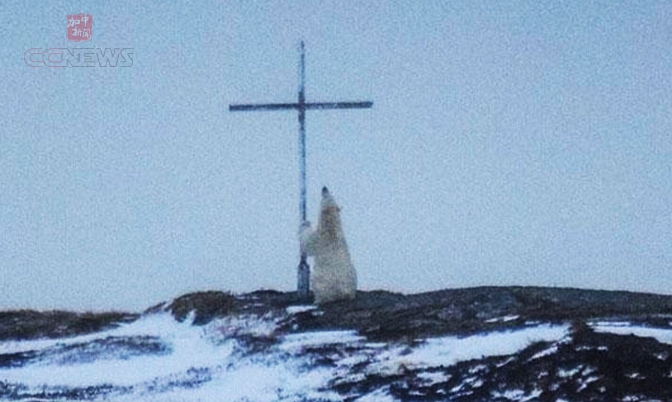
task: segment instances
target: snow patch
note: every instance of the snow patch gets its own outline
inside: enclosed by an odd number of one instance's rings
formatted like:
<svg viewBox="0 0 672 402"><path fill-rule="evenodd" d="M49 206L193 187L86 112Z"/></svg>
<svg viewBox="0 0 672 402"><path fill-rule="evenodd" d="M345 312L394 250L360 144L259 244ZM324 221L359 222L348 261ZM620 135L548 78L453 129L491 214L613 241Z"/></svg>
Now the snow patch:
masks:
<svg viewBox="0 0 672 402"><path fill-rule="evenodd" d="M224 338L229 338L237 336L246 335L257 337L271 337L277 329L280 318L276 317L269 313L262 316L254 315L227 316L227 317L213 321L206 326L207 330L219 335Z"/></svg>
<svg viewBox="0 0 672 402"><path fill-rule="evenodd" d="M520 318L520 316L518 315L508 315L510 316L498 317L492 318L485 321L485 323L497 323L514 321Z"/></svg>
<svg viewBox="0 0 672 402"><path fill-rule="evenodd" d="M420 372L417 374L417 378L423 381L427 387L438 383L442 383L447 381L450 379L450 375L446 375L445 373L439 372Z"/></svg>
<svg viewBox="0 0 672 402"><path fill-rule="evenodd" d="M0 381L7 383L20 383L32 387L39 387L43 385L70 387L86 387L107 384L122 386L131 386L157 378L170 376L176 373L186 372L190 369L214 366L227 359L232 353L235 347L235 340L217 347L208 341L200 328L191 326L189 322L177 323L168 313L146 316L134 322L109 331L105 331L97 334L71 338L66 341L52 341L51 346L70 345L113 336L120 337L127 337L132 340L134 336L149 336L159 338L172 352L166 355L144 355L134 356L127 359L102 359L70 365L59 365L57 361L46 359L37 364L14 368L0 368ZM44 347L49 342L43 341L39 346Z"/></svg>
<svg viewBox="0 0 672 402"><path fill-rule="evenodd" d="M534 400L538 398L542 394L542 390L535 390L528 394L523 390L508 390L503 392L492 392L491 395L496 398L503 398L508 400L512 400L524 402Z"/></svg>
<svg viewBox="0 0 672 402"><path fill-rule="evenodd" d="M384 387L373 392L356 399L356 402L396 402L397 400L389 394L389 387Z"/></svg>
<svg viewBox="0 0 672 402"><path fill-rule="evenodd" d="M100 395L99 399L122 402L141 400L149 402L223 400L236 402L295 401L311 400L340 401L347 397L329 389L334 384L350 384L364 381L369 375L384 376L425 368L431 371L417 373L417 379L429 385L446 382L449 378L440 369L461 361L513 354L535 342L559 340L566 336L569 327L548 325L462 337L455 336L432 338L411 345L369 342L355 331L321 331L277 336L278 324L288 315L277 314L233 316L217 319L204 326L193 326L189 319L179 323L168 313L148 314L133 322L99 333L54 340L0 342L0 354L47 352L44 358L28 361L19 367L0 368L0 383L26 385L22 393L40 394L44 390L72 389L102 386L112 387L112 393ZM162 347L159 353L133 354L126 356L108 351L92 359L77 359L79 346L75 346L74 358L65 366L52 351L80 344L84 350L89 342L106 345L101 341L109 338L148 341ZM372 401L390 402L396 400L390 393L389 385L363 395L354 394L346 396L363 402ZM466 392L484 385L477 375L486 366L477 366L460 388ZM316 364L313 350L327 359L327 364ZM307 307L288 310L287 314L314 310Z"/></svg>
<svg viewBox="0 0 672 402"><path fill-rule="evenodd" d="M552 345L552 346L542 351L537 353L529 359L530 361L545 357L554 354L558 352L558 345Z"/></svg>
<svg viewBox="0 0 672 402"><path fill-rule="evenodd" d="M661 343L672 344L672 329L655 328L643 326L630 325L629 323L625 324L621 322L599 322L590 325L597 332L618 334L621 335L632 335L640 337L649 337L657 339Z"/></svg>
<svg viewBox="0 0 672 402"><path fill-rule="evenodd" d="M287 335L283 337L283 341L279 348L286 351L302 351L306 348L328 345L350 343L356 343L365 340L366 338L362 336L356 335L356 331L317 331L315 332L311 332Z"/></svg>
<svg viewBox="0 0 672 402"><path fill-rule="evenodd" d="M543 341L548 342L557 341L565 336L568 330L568 326L558 326L542 325L542 326L513 331L489 333L462 338L454 337L429 338L424 344L405 355L397 355L395 361L403 361L408 368L421 368L453 365L459 362L490 356L501 356L513 354L533 343Z"/></svg>
<svg viewBox="0 0 672 402"><path fill-rule="evenodd" d="M317 307L313 305L302 305L298 306L290 306L286 308L286 312L291 315L302 313L314 310L316 310Z"/></svg>
<svg viewBox="0 0 672 402"><path fill-rule="evenodd" d="M599 380L599 377L595 376L591 376L583 381L583 382L577 390L577 393L579 393L586 389L590 384L594 382Z"/></svg>

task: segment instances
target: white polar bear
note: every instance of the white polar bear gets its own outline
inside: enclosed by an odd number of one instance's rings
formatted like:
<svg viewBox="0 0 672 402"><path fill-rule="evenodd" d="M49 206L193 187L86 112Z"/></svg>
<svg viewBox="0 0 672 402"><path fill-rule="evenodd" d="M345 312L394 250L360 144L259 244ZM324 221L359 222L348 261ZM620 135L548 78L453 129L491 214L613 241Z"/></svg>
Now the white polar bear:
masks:
<svg viewBox="0 0 672 402"><path fill-rule="evenodd" d="M356 273L349 254L340 219L340 209L326 187L322 187L322 195L321 210L317 230L312 230L309 222L305 222L302 226L300 233L301 244L307 255L316 257L311 277L311 288L314 294L316 303L321 304L333 301L355 298L357 285Z"/></svg>

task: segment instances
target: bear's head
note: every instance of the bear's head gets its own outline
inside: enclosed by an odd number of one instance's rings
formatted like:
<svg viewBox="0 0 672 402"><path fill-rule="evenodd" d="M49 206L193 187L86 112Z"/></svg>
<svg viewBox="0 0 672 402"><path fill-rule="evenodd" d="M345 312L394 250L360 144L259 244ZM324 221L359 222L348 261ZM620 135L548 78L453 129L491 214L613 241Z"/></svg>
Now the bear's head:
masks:
<svg viewBox="0 0 672 402"><path fill-rule="evenodd" d="M342 231L340 219L340 210L333 197L330 193L327 187L323 187L322 192L321 211L317 230L323 239L328 239L335 240L342 237Z"/></svg>

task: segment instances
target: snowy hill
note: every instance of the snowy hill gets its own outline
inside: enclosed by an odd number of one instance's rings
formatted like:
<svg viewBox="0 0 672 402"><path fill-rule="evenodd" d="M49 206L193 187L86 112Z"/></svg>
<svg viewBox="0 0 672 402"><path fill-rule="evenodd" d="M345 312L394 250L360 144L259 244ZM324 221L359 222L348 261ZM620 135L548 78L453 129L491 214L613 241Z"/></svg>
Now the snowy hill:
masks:
<svg viewBox="0 0 672 402"><path fill-rule="evenodd" d="M295 294L265 291L236 295L219 292L194 293L151 308L141 315L117 313L97 314L20 311L0 313L0 400L46 401L59 400L162 401L499 401L672 400L672 297L634 293L542 288L497 287L449 290L412 295L383 292L360 292L355 301L316 307L297 303Z"/></svg>

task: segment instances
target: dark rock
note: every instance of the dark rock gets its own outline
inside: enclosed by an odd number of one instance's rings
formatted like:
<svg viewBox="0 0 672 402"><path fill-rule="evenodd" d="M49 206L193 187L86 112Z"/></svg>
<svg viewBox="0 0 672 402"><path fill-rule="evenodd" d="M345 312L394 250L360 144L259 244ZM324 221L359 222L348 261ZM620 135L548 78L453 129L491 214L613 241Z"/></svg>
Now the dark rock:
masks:
<svg viewBox="0 0 672 402"><path fill-rule="evenodd" d="M195 314L193 325L202 325L207 323L216 317L226 316L232 312L234 308L236 299L232 294L216 291L194 293L182 296L174 300L166 309L171 312L177 321L184 321L188 314L192 312Z"/></svg>
<svg viewBox="0 0 672 402"><path fill-rule="evenodd" d="M120 324L134 321L139 316L135 314L117 312L95 313L82 313L59 311L52 311L42 312L30 310L20 310L18 311L8 311L0 312L0 340L24 340L44 338L53 338L79 335L96 332L114 327Z"/></svg>

